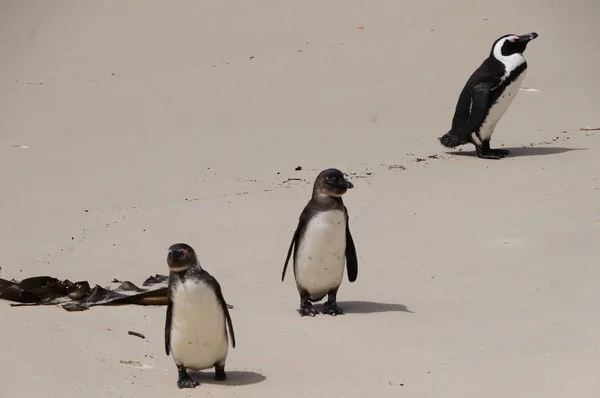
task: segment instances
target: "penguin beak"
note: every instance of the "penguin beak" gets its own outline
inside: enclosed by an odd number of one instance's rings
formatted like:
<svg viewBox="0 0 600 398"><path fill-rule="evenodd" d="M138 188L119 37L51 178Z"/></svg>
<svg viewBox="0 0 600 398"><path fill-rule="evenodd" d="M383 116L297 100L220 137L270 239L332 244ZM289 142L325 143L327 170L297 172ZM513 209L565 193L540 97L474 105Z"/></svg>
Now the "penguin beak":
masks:
<svg viewBox="0 0 600 398"><path fill-rule="evenodd" d="M346 180L347 185L347 189L352 189L354 186L350 181Z"/></svg>
<svg viewBox="0 0 600 398"><path fill-rule="evenodd" d="M532 32L527 34L521 35L520 34L518 42L526 43L538 37L538 35L536 32Z"/></svg>

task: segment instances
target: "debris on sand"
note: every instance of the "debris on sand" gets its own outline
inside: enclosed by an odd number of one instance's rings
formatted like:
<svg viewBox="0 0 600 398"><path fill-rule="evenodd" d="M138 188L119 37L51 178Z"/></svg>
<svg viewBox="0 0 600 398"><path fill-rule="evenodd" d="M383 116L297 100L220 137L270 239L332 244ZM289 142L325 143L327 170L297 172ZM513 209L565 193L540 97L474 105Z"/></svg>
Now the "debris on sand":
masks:
<svg viewBox="0 0 600 398"><path fill-rule="evenodd" d="M167 305L167 289L166 282L169 277L156 275L147 279L143 286L154 285L164 285L155 289L143 289L128 281L122 282L115 278L112 283L121 283L114 288L104 288L96 284L93 289L88 281L71 282L67 279L63 281L49 276L39 276L27 278L21 281L0 279L0 299L15 302L12 306L58 305L68 311L81 311L86 310L93 306L104 305Z"/></svg>
<svg viewBox="0 0 600 398"><path fill-rule="evenodd" d="M396 169L402 170L406 170L406 167L402 165L389 165L388 168L389 170Z"/></svg>
<svg viewBox="0 0 600 398"><path fill-rule="evenodd" d="M142 339L145 339L145 336L143 334L133 331L128 331L128 334L134 336L138 337Z"/></svg>

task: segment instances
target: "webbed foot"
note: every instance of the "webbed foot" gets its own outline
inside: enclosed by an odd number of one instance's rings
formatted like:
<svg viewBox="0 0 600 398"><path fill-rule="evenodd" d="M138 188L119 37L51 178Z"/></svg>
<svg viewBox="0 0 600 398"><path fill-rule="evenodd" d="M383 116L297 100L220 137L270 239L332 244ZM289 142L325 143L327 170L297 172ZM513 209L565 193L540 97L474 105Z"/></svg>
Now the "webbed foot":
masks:
<svg viewBox="0 0 600 398"><path fill-rule="evenodd" d="M317 312L313 307L312 304L310 305L302 305L298 311L301 317L308 316L312 317L316 316Z"/></svg>
<svg viewBox="0 0 600 398"><path fill-rule="evenodd" d="M334 302L327 301L324 305L322 312L322 314L325 314L333 316L342 315L344 314L344 311Z"/></svg>
<svg viewBox="0 0 600 398"><path fill-rule="evenodd" d="M491 149L488 141L486 141L479 147L476 146L477 157L484 159L495 159L493 160L501 159L507 156L510 152L504 149Z"/></svg>
<svg viewBox="0 0 600 398"><path fill-rule="evenodd" d="M187 372L186 368L182 366L178 366L178 378L177 385L179 389L188 388L194 388L199 385L199 382L193 380Z"/></svg>
<svg viewBox="0 0 600 398"><path fill-rule="evenodd" d="M504 158L504 156L495 155L491 154L487 153L489 154L478 153L477 156L482 159L498 160Z"/></svg>
<svg viewBox="0 0 600 398"><path fill-rule="evenodd" d="M490 149L489 152L491 154L503 157L507 156L510 152L509 150L501 149Z"/></svg>

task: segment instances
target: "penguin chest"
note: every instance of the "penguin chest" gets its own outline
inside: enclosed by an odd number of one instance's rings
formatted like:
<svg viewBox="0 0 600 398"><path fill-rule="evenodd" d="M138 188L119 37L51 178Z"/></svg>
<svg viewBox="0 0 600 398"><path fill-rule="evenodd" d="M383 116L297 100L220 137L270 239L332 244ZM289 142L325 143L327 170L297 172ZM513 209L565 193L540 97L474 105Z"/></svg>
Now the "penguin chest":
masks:
<svg viewBox="0 0 600 398"><path fill-rule="evenodd" d="M311 299L319 300L333 288L337 287L341 284L344 272L346 241L346 219L344 211L336 211L320 212L310 220L303 235L300 240L295 261L295 275L297 284L310 294Z"/></svg>
<svg viewBox="0 0 600 398"><path fill-rule="evenodd" d="M493 104L491 104L488 115L485 120L480 129L480 135L483 140L491 138L496 125L505 113L518 93L526 74L526 70L524 70L516 79L506 86L504 90Z"/></svg>
<svg viewBox="0 0 600 398"><path fill-rule="evenodd" d="M189 280L175 286L172 296L173 307L172 311L171 334L170 343L172 355L176 364L198 370L211 368L217 363L225 360L228 349L228 341L225 322L225 316L217 296L211 286L200 280Z"/></svg>

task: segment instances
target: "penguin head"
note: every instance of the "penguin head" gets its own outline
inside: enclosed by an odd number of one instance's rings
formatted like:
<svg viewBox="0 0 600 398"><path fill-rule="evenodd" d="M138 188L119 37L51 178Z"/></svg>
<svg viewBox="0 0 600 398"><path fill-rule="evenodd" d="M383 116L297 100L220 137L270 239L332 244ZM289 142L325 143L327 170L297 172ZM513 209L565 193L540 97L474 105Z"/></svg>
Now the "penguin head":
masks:
<svg viewBox="0 0 600 398"><path fill-rule="evenodd" d="M322 195L330 197L341 197L349 189L353 189L353 184L345 178L343 174L340 170L333 168L322 171L318 176L314 184L313 193L318 195Z"/></svg>
<svg viewBox="0 0 600 398"><path fill-rule="evenodd" d="M198 266L197 258L194 249L190 246L186 244L182 243L178 243L171 246L168 251L167 259L167 263L169 267L170 271L177 272L184 271L193 267Z"/></svg>
<svg viewBox="0 0 600 398"><path fill-rule="evenodd" d="M530 33L521 35L511 34L504 35L496 40L492 46L491 55L499 59L503 57L508 57L514 54L522 54L525 50L528 43L538 37L538 35L535 31Z"/></svg>

